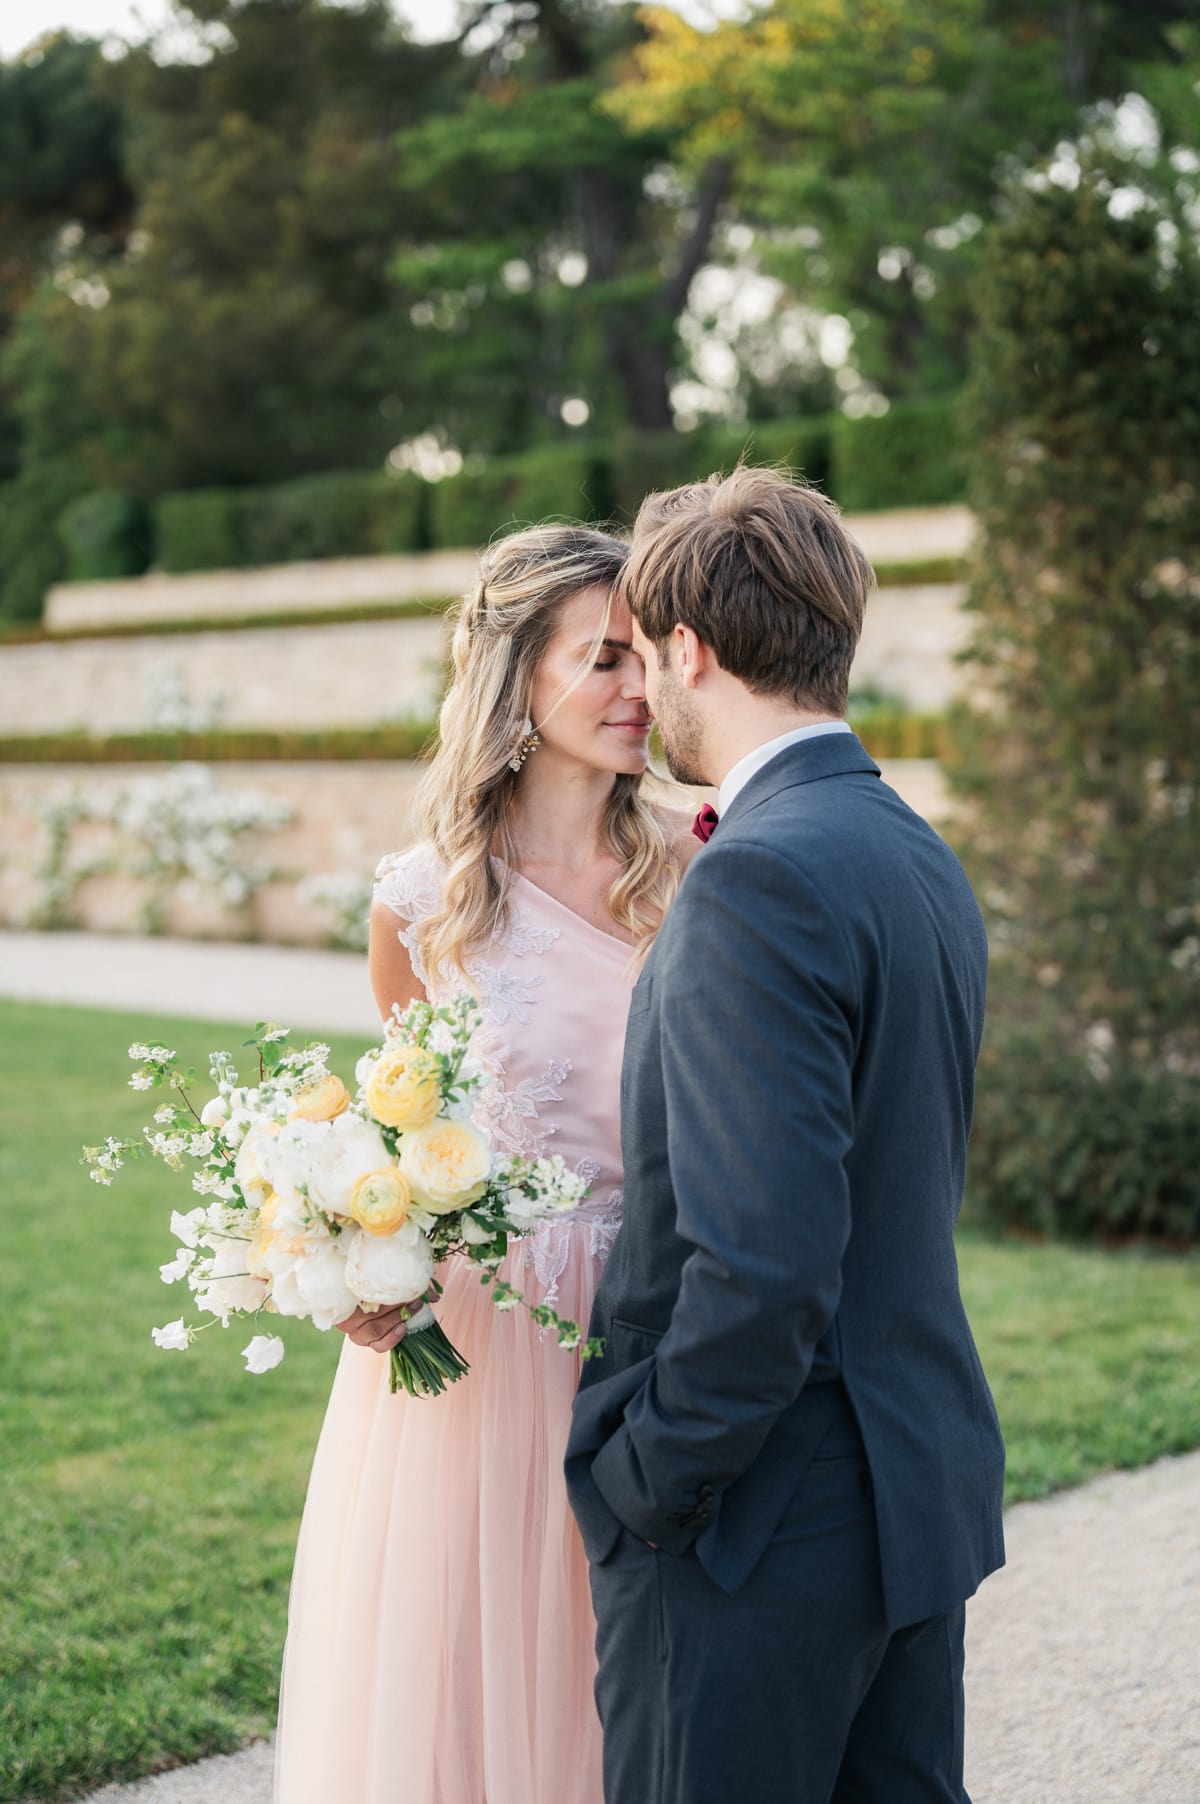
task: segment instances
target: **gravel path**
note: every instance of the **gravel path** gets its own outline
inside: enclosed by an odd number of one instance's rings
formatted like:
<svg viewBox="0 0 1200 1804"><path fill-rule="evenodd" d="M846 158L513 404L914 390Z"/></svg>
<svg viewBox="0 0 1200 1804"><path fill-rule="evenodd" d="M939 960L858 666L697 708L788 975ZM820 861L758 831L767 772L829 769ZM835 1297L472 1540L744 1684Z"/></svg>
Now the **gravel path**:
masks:
<svg viewBox="0 0 1200 1804"><path fill-rule="evenodd" d="M1200 1452L1130 1473L1110 1474L1046 1501L1016 1506L1007 1515L1009 1565L988 1581L968 1611L968 1783L974 1804L1200 1804ZM279 948L104 939L83 935L0 934L0 995L236 1021L269 1017L316 1030L374 1031L377 1024L361 957ZM127 1787L106 1787L90 1804L271 1804L271 1749L259 1743L235 1755L209 1760Z"/></svg>
<svg viewBox="0 0 1200 1804"><path fill-rule="evenodd" d="M1049 1500L1017 1506L1008 1513L1009 1566L989 1580L969 1609L967 1781L974 1804L1195 1804L1200 1797L1200 1629L1200 1452L1131 1473L1111 1474ZM86 1804L271 1804L271 1749L259 1743L234 1756L216 1758L127 1787L106 1787Z"/></svg>

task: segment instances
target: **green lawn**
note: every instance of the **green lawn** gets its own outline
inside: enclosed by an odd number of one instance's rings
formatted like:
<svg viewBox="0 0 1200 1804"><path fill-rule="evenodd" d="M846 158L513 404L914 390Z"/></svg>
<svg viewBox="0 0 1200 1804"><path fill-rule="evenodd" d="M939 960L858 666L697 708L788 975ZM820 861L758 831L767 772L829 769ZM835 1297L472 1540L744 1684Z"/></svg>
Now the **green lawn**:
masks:
<svg viewBox="0 0 1200 1804"><path fill-rule="evenodd" d="M289 1354L281 1368L258 1379L244 1375L238 1353L250 1331L212 1332L186 1355L155 1351L148 1330L180 1313L187 1292L159 1284L157 1267L173 1250L166 1223L188 1188L156 1163L127 1167L110 1191L91 1183L77 1162L79 1145L139 1126L158 1099L125 1089L128 1042L160 1035L203 1069L210 1047L237 1047L247 1029L0 1003L0 1206L4 1237L0 1274L0 1800L69 1798L102 1783L234 1746L271 1726L293 1539L337 1345L300 1323L283 1324ZM963 1285L1009 1441L1011 1497L1033 1497L1113 1465L1131 1465L1200 1443L1200 1262L990 1242L967 1235L962 1242ZM349 1077L360 1043L335 1039L337 1066Z"/></svg>

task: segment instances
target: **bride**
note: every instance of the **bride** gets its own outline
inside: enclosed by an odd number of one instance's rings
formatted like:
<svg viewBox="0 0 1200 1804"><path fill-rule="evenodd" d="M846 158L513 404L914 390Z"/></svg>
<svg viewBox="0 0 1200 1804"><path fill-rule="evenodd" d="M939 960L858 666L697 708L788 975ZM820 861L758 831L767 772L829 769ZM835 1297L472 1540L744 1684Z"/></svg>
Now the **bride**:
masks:
<svg viewBox="0 0 1200 1804"><path fill-rule="evenodd" d="M484 1124L505 1151L559 1154L591 1184L580 1211L511 1246L500 1275L585 1329L596 1285L620 1223L619 1072L630 986L695 844L676 818L643 795L650 718L628 613L611 594L628 552L623 542L588 528L550 526L513 533L483 554L480 583L460 608L453 640L453 679L440 716L440 744L420 793L418 844L380 864L371 921L371 977L381 1012L469 985L481 1000L489 1075ZM351 1317L310 1481L293 1579L277 1748L276 1804L602 1804L600 1730L592 1698L594 1629L585 1558L560 1471L580 1364L521 1310L502 1314L465 1260L445 1264L438 1314L472 1372L437 1400L390 1395L386 1353L404 1332L398 1309Z"/></svg>

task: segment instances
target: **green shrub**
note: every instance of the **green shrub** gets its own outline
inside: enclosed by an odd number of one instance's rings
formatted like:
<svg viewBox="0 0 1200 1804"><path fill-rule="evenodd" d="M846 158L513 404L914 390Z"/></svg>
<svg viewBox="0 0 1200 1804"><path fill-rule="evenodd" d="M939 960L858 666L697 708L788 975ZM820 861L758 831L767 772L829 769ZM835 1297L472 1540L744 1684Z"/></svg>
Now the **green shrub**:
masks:
<svg viewBox="0 0 1200 1804"><path fill-rule="evenodd" d="M243 761L341 761L371 760L408 761L424 755L437 735L435 721L411 720L357 728L300 729L288 730L239 728L98 735L75 731L36 735L0 736L0 764L78 763L83 764L154 763L180 760L206 762Z"/></svg>
<svg viewBox="0 0 1200 1804"><path fill-rule="evenodd" d="M706 427L687 433L628 433L618 436L611 444L613 517L624 525L631 525L644 498L648 493L669 489L704 478L715 468L711 434Z"/></svg>
<svg viewBox="0 0 1200 1804"><path fill-rule="evenodd" d="M438 482L433 488L431 537L435 545L445 547L480 547L515 526L547 519L592 521L605 518L610 511L611 493L604 454L592 446L573 443L541 447L514 457L493 459Z"/></svg>
<svg viewBox="0 0 1200 1804"><path fill-rule="evenodd" d="M964 500L967 482L965 453L956 396L895 404L884 416L853 419L841 414L832 417L829 487L841 507L849 512L936 505Z"/></svg>
<svg viewBox="0 0 1200 1804"><path fill-rule="evenodd" d="M427 484L415 475L371 472L348 472L308 477L245 492L242 514L246 563L250 565L268 565L295 561L423 550L427 542L426 513Z"/></svg>
<svg viewBox="0 0 1200 1804"><path fill-rule="evenodd" d="M831 428L831 417L822 415L799 419L744 423L709 430L707 448L715 469L727 471L740 460L756 466L784 466L825 492L829 492Z"/></svg>
<svg viewBox="0 0 1200 1804"><path fill-rule="evenodd" d="M1194 241L1159 227L1185 210L1172 175L1091 155L1076 187L1017 188L985 248L970 421L977 449L973 500L983 536L970 598L975 617L973 654L990 706L962 710L955 725L962 756L949 774L965 805L960 847L985 909L993 947L992 983L971 1165L972 1204L991 1221L1078 1235L1195 1237L1200 1231L1200 921L1197 914L1197 721L1200 710L1200 266ZM1131 182L1147 197L1132 217L1113 217L1110 196Z"/></svg>
<svg viewBox="0 0 1200 1804"><path fill-rule="evenodd" d="M245 565L244 506L246 491L229 489L187 491L164 495L153 506L157 566L169 573L236 568Z"/></svg>
<svg viewBox="0 0 1200 1804"><path fill-rule="evenodd" d="M57 528L64 509L79 496L85 478L70 462L49 461L22 471L20 475L0 488L0 617L17 622L40 620L45 593L51 585L64 579L67 569L66 552Z"/></svg>
<svg viewBox="0 0 1200 1804"><path fill-rule="evenodd" d="M95 490L80 496L64 509L57 526L66 552L68 580L77 581L115 579L137 575L147 568L152 558L152 532L149 512L142 502L119 490Z"/></svg>

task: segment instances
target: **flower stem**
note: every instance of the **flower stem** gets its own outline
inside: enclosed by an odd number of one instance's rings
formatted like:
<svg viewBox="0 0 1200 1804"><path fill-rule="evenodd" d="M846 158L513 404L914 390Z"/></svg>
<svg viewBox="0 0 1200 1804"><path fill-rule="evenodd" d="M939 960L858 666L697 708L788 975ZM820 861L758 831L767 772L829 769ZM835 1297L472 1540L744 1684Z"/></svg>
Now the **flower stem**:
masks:
<svg viewBox="0 0 1200 1804"><path fill-rule="evenodd" d="M417 1332L409 1332L392 1351L390 1357L390 1390L394 1395L401 1387L412 1397L440 1395L448 1385L467 1375L470 1367L453 1346L436 1320L432 1325Z"/></svg>

